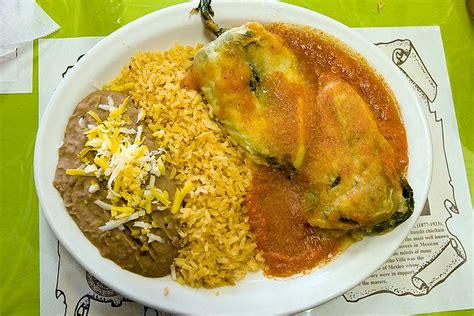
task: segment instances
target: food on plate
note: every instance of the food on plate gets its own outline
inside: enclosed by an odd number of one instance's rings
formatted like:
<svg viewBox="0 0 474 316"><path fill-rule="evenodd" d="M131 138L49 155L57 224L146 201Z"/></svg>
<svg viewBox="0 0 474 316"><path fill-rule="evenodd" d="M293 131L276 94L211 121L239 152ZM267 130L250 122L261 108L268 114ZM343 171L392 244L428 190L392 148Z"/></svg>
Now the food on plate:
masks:
<svg viewBox="0 0 474 316"><path fill-rule="evenodd" d="M177 46L163 52L137 52L115 79L80 102L69 121L59 158L54 184L63 197L66 208L86 236L104 256L125 269L150 277L167 275L183 285L211 288L234 284L245 277L246 273L263 269L267 276L283 277L306 272L329 261L365 235L385 233L406 220L413 211L413 194L405 178L408 160L406 135L395 98L383 79L357 54L329 35L311 28L281 23L261 24L254 22L226 30L214 23L210 1L204 0L198 6L206 25L218 38L204 46L187 47Z"/></svg>
<svg viewBox="0 0 474 316"><path fill-rule="evenodd" d="M135 184L143 193L138 193L139 203L129 206L145 215L131 220L128 226L142 225L141 222L153 225L153 218L148 221L147 216L155 216L171 221L177 237L175 252L167 263L164 275L169 272L178 282L195 287L215 287L235 283L244 277L247 271L256 271L261 267L262 257L255 251L256 246L243 205L244 197L250 185L250 169L244 158L244 152L212 118L212 113L198 92L182 88L181 83L192 63L192 59L198 47L177 47L163 52L137 53L114 81L106 85L106 92L100 91L95 94L112 92L112 96L121 95L114 108L128 95L127 111L134 111L129 116L131 123L122 127L130 130L138 119L142 130L142 137L150 152L157 151L156 160L159 169ZM91 110L96 112L102 121L109 111L107 97L100 100L95 97L94 102L85 109L80 105L71 119L66 131L65 143L60 151L60 163L57 167L65 182L85 181L85 190L80 191L89 201L87 207L83 207L84 212L100 213L101 217L91 227L79 226L90 240L90 230L98 241L91 240L96 246L102 241L102 236L112 234L128 234L127 224L124 231L119 227L103 232L99 228L107 223L113 215L113 209L108 211L93 203L99 194L106 195L109 179L99 174L99 178L81 175L81 170L68 170L94 168L80 165L84 163L75 155L82 152L87 138L83 136L89 124L97 125L96 120L86 113ZM141 235L143 247L134 250L145 258L149 257L154 246L160 246L159 241L150 241ZM67 193L62 194L69 212L83 201L74 195L68 200ZM106 203L119 205L126 204L127 192L118 190L115 202L102 199ZM103 255L125 268L114 256L122 248L104 249L111 255ZM90 196L87 190L92 179L100 184L100 190ZM101 161L91 158L89 164L101 170ZM73 147L68 146L71 138L81 140ZM85 129L79 129L78 121L82 115L86 121L81 122ZM152 276L144 270L135 269L134 272L148 276ZM111 144L115 141L115 134L107 133ZM76 220L85 221L86 214L79 214ZM173 186L160 187L162 179ZM78 131L73 135L69 133L70 125ZM116 184L115 180L110 183L112 188ZM160 199L153 198L158 192ZM129 134L136 140L136 134ZM67 150L67 159L63 158ZM144 202L145 210L140 204Z"/></svg>
<svg viewBox="0 0 474 316"><path fill-rule="evenodd" d="M132 105L123 93L111 91L97 91L84 98L77 106L66 127L64 141L59 151L59 159L54 180L54 185L60 193L71 216L85 235L98 249L103 256L113 261L123 268L146 276L155 277L167 275L170 270L170 266L177 254L179 242L177 228L177 222L166 207L175 196L175 186L160 166L160 150L153 140L150 132L142 122L143 112Z"/></svg>
<svg viewBox="0 0 474 316"><path fill-rule="evenodd" d="M319 87L316 108L312 108L313 114L309 114L311 143L315 144L308 153L309 169L301 171L314 179L310 181L320 188L322 195L338 191L339 196L344 198L339 205L333 204L326 207L337 211L315 213L311 212L310 216L316 215L313 225L324 228L332 227L360 231L367 234L374 234L387 232L406 220L413 212L414 204L412 190L405 178L408 164L408 149L406 135L395 96L385 82L362 57L340 42L324 33L307 27L291 26L277 23L268 26L270 31L282 37L299 59L305 76L309 81L317 82ZM314 174L324 169L327 177L319 183ZM328 127L339 128L339 135ZM386 191L386 200L378 191ZM318 226L317 217L324 219ZM340 171L345 173L346 183L342 177ZM345 225L339 225L341 221L350 222ZM349 221L344 220L344 215L349 215ZM357 209L348 214L348 208Z"/></svg>
<svg viewBox="0 0 474 316"><path fill-rule="evenodd" d="M414 203L411 189L405 178L408 160L406 136L395 98L384 82L362 58L341 43L320 31L305 27L280 23L264 25L252 22L226 31L213 22L210 1L202 1L200 8L202 16L209 28L218 38L198 51L193 62L191 81L201 90L220 121L248 152L255 162L252 187L248 195L248 203L252 229L256 233L257 243L266 260L266 273L276 275L289 275L306 270L314 266L319 255L326 259L345 248L351 241L362 238L364 234L377 234L387 232L406 220L412 214ZM278 240L285 244L299 244L301 249L295 254L296 247L288 246L278 247ZM280 201L274 202L279 195Z"/></svg>
<svg viewBox="0 0 474 316"><path fill-rule="evenodd" d="M256 246L243 204L244 197L250 185L251 174L248 163L244 158L244 151L231 139L226 131L213 120L213 113L198 92L183 87L182 82L192 64L192 59L201 45L194 47L178 46L165 52L137 53L109 87L114 88L127 86L132 87L126 92L139 107L144 109L146 116L145 120L159 146L164 149L164 158L171 171L171 177L179 189L187 183L192 183L192 188L184 198L183 203L179 209L172 211L180 224L179 234L182 245L172 267L172 277L176 276L178 282L195 287L213 287L234 284L245 276L246 272L259 270L263 258L255 251Z"/></svg>
<svg viewBox="0 0 474 316"><path fill-rule="evenodd" d="M308 179L307 194L314 196L314 200L307 203L308 209L307 218L310 225L325 229L351 230L356 229L364 230L371 229L375 225L381 225L392 217L402 217L411 215L411 210L403 195L403 178L397 167L396 155L393 148L380 131L375 118L368 105L350 84L336 77L326 80L320 77L320 89L308 123L310 132L309 148L306 160L301 168L301 174Z"/></svg>
<svg viewBox="0 0 474 316"><path fill-rule="evenodd" d="M201 90L218 118L240 145L255 157L265 163L289 170L300 167L305 155L306 145L305 117L312 102L312 86L307 84L299 68L298 60L281 38L267 31L263 25L256 23L250 23L229 30L198 51L194 59L192 71L196 86Z"/></svg>
<svg viewBox="0 0 474 316"><path fill-rule="evenodd" d="M248 209L252 230L255 234L258 247L265 259L265 273L271 276L284 277L307 271L319 265L329 261L356 240L349 234L343 234L339 236L325 236L320 234L320 230L309 225L305 215L306 210L305 201L305 188L298 180L288 178L283 172L276 172L273 168L259 165L252 169L252 186L247 196L246 205Z"/></svg>

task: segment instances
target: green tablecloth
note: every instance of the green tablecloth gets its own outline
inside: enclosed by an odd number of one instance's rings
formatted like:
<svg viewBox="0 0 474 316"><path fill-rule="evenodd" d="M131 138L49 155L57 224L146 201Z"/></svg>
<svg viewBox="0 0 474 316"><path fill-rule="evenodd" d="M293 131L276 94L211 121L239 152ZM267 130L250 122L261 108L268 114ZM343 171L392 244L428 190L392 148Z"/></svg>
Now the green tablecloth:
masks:
<svg viewBox="0 0 474 316"><path fill-rule="evenodd" d="M0 215L0 315L27 315L39 313L39 260L38 205L33 179L33 169L32 165L35 139L38 121L38 46L35 40L34 49L33 94L0 95ZM474 191L474 117L471 113L474 104L473 81L474 64L474 22L467 16L464 0L385 0L382 10L378 9L379 0L298 0L289 2L314 10L333 18L352 27L389 26L440 25L446 56L462 147L472 196ZM173 0L38 0L39 4L62 28L50 37L104 36L135 19L161 8L182 2ZM456 315L472 315L474 311L456 312Z"/></svg>

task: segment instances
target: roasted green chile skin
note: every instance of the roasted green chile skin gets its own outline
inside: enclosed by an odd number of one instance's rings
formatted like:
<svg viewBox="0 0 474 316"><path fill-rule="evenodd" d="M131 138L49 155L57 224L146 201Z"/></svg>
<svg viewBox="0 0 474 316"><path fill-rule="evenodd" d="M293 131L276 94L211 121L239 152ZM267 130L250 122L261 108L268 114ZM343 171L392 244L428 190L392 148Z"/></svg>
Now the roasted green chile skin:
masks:
<svg viewBox="0 0 474 316"><path fill-rule="evenodd" d="M203 48L196 54L193 64L192 72L199 89L203 92L213 111L232 136L255 158L261 162L287 169L297 168L301 165L305 151L304 118L304 95L310 93L298 66L298 61L280 38L266 31L264 27L256 22L229 30Z"/></svg>
<svg viewBox="0 0 474 316"><path fill-rule="evenodd" d="M401 169L396 151L381 130L377 116L371 105L356 88L342 76L327 70L318 70L317 79L311 78L301 65L300 58L284 39L257 23L248 23L242 26L228 30L198 52L193 62L192 75L197 86L203 93L217 118L257 163L273 167L284 173L290 178L300 179L306 186L307 220L312 227L340 233L351 231L355 234L380 234L392 229L407 219L413 211L413 195ZM403 124L399 120L399 128L404 132ZM398 109L394 109L394 116L398 115Z"/></svg>

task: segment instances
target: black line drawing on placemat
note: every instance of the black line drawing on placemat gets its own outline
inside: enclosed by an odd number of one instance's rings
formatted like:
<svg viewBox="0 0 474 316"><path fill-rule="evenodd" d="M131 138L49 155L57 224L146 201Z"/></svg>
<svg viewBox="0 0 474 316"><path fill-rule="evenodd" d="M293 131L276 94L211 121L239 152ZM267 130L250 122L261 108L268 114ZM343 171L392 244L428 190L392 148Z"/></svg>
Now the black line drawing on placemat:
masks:
<svg viewBox="0 0 474 316"><path fill-rule="evenodd" d="M443 156L435 154L442 152L434 150L435 165L441 169L441 181L436 182L443 192L442 201L430 200L424 207L424 215L435 217L431 222L425 222L419 221L397 252L372 276L353 289L344 294L344 299L348 302L356 302L367 297L382 293L389 293L399 296L420 296L428 294L432 289L443 282L456 270L468 260L463 246L456 235L450 230L448 222L459 213L456 201L455 189L453 184L446 152L444 126L443 120L433 108L438 92L438 85L428 70L411 40L405 39L396 39L389 42L376 44L406 76L415 89L417 94L429 113L427 117L433 137L433 148L442 149ZM421 237L427 230L434 234ZM423 264L417 264L420 260Z"/></svg>
<svg viewBox="0 0 474 316"><path fill-rule="evenodd" d="M59 250L60 244L58 240L57 245L57 252L58 258L57 273L56 278L55 295L56 299L60 299L58 298L62 297L64 306L65 306L64 315L66 315L68 307L66 298L66 294L59 288L60 265L61 265L61 255Z"/></svg>
<svg viewBox="0 0 474 316"><path fill-rule="evenodd" d="M56 283L56 298L62 296L64 305L65 305L64 315L86 316L89 312L91 299L102 303L107 303L114 307L120 307L123 302L130 301L101 283L90 274L83 270L79 271L75 270L73 276L66 271L62 271L61 264L71 264L68 259L63 254L64 249L58 241L57 251L58 257L58 265ZM88 289L83 291L83 293L67 293L67 289L71 286L70 281L75 281L77 289ZM78 279L86 282L76 283ZM77 275L81 273L81 277Z"/></svg>
<svg viewBox="0 0 474 316"><path fill-rule="evenodd" d="M64 78L68 71L74 67L75 65L75 64L73 65L68 65L64 72L61 74L62 78ZM81 58L85 56L85 52L84 54L79 55L77 59L76 58L76 63L80 61Z"/></svg>

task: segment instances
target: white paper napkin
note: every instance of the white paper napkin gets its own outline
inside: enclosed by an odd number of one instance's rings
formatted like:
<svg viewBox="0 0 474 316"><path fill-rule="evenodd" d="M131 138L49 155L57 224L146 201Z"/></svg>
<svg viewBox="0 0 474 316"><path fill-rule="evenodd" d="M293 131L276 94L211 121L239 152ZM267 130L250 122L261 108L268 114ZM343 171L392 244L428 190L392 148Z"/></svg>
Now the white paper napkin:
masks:
<svg viewBox="0 0 474 316"><path fill-rule="evenodd" d="M59 25L50 18L37 3L32 0L0 0L0 46L8 46L29 41L49 35L59 29Z"/></svg>
<svg viewBox="0 0 474 316"><path fill-rule="evenodd" d="M59 29L59 25L52 20L34 0L0 0L0 93L32 93L32 72L33 59L32 40L49 35Z"/></svg>

